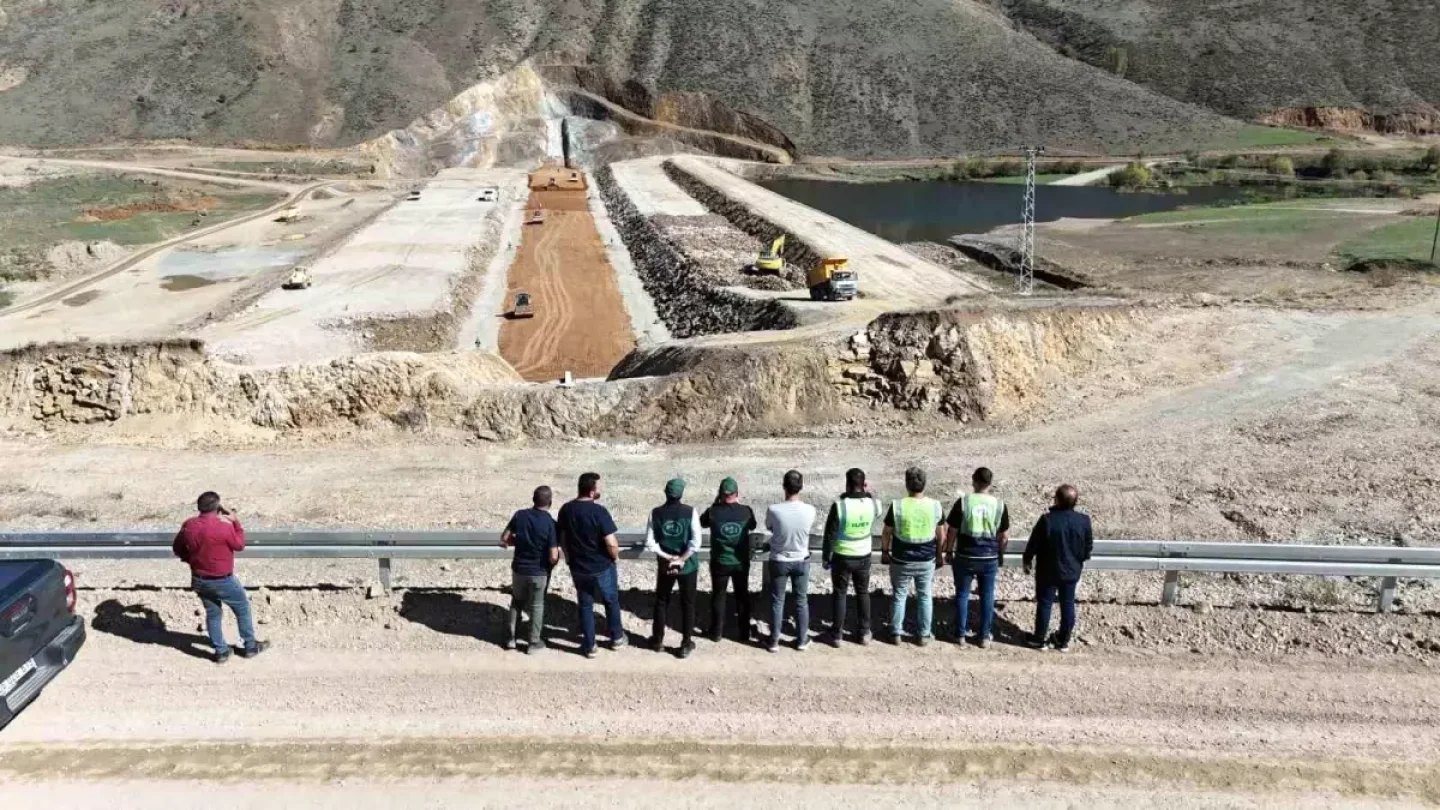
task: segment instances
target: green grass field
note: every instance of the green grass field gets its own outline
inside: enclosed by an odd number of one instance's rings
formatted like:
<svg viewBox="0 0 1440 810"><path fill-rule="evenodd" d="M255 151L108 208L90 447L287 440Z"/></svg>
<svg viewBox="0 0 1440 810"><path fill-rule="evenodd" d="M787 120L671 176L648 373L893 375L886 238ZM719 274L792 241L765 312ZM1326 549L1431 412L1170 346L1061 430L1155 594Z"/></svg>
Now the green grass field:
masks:
<svg viewBox="0 0 1440 810"><path fill-rule="evenodd" d="M1408 259L1422 261L1430 261L1436 223L1434 217L1416 217L1403 222L1377 228L1360 237L1345 242L1336 250L1340 255L1350 260L1383 259Z"/></svg>
<svg viewBox="0 0 1440 810"><path fill-rule="evenodd" d="M103 221L84 216L86 210L176 200L182 192L214 198L215 205L202 220L207 226L272 204L280 198L275 194L186 181L163 180L159 186L147 178L115 174L92 174L51 179L22 187L0 188L0 248L12 257L0 276L21 279L44 277L49 268L44 256L51 246L64 241L108 241L127 246L159 242L192 229L198 214L192 211L141 212L123 219Z"/></svg>
<svg viewBox="0 0 1440 810"><path fill-rule="evenodd" d="M1247 125L1234 135L1203 145L1205 150L1233 150L1258 149L1291 146L1316 145L1340 140L1333 136L1298 130L1255 125Z"/></svg>
<svg viewBox="0 0 1440 810"><path fill-rule="evenodd" d="M1194 208L1138 215L1125 221L1136 224L1229 228L1251 225L1258 229L1272 228L1293 228L1297 222L1324 222L1328 216L1351 216L1342 212L1327 212L1326 201L1288 201L1280 203L1270 203L1222 207Z"/></svg>
<svg viewBox="0 0 1440 810"><path fill-rule="evenodd" d="M1016 176L985 178L982 182L987 182L1017 185L1021 185L1026 181L1023 175ZM1048 184L1074 175L1066 174L1050 173L1048 174L1036 174L1036 180L1037 184Z"/></svg>

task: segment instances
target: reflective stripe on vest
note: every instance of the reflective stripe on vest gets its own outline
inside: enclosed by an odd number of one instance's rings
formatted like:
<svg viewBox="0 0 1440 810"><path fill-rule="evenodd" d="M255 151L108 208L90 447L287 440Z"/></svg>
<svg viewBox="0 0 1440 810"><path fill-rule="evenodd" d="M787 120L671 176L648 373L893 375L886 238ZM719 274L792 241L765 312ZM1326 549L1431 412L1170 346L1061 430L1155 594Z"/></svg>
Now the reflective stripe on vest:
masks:
<svg viewBox="0 0 1440 810"><path fill-rule="evenodd" d="M992 539L997 536L1004 508L1003 502L995 496L984 493L976 493L962 497L962 522L969 537L977 539Z"/></svg>
<svg viewBox="0 0 1440 810"><path fill-rule="evenodd" d="M924 497L907 497L894 503L894 519L897 540L908 543L931 543L935 541L935 532L939 523L937 502L932 499Z"/></svg>
<svg viewBox="0 0 1440 810"><path fill-rule="evenodd" d="M835 554L850 557L869 556L873 549L873 530L878 510L875 500L870 497L854 499L841 497L838 502L838 512L840 535L833 550Z"/></svg>

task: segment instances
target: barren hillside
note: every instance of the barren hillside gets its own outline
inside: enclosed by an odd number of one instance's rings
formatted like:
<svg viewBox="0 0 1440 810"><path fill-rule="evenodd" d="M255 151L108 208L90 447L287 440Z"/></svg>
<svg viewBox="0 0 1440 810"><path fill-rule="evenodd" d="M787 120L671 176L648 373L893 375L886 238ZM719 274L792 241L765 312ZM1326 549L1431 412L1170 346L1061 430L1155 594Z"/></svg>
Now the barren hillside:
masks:
<svg viewBox="0 0 1440 810"><path fill-rule="evenodd" d="M412 121L472 85L520 64L586 66L631 97L651 100L650 112L673 118L712 99L773 124L806 153L860 156L908 156L1003 147L1039 140L1057 147L1160 149L1207 143L1235 131L1238 123L1163 96L1058 53L1013 25L1000 12L970 0L803 0L779 3L733 0L140 0L99 4L86 0L3 0L0 33L0 142L54 144L165 137L326 145L356 143Z"/></svg>
<svg viewBox="0 0 1440 810"><path fill-rule="evenodd" d="M1239 117L1280 123L1372 128L1403 132L1440 132L1440 63L1433 58L1434 43L1440 42L1440 8L1431 0L1231 0L1227 3L1172 0L998 0L1009 16L1059 51L1104 68L1167 95Z"/></svg>

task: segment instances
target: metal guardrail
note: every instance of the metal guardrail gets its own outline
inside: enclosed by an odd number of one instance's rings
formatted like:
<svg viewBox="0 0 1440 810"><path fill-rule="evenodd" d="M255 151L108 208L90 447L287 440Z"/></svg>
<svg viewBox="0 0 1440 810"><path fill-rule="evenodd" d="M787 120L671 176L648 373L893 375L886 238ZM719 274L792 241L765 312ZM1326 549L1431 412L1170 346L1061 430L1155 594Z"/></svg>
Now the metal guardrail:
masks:
<svg viewBox="0 0 1440 810"><path fill-rule="evenodd" d="M1377 609L1384 613L1392 608L1398 578L1440 578L1440 548L1375 546L1146 541L1097 541L1088 568L1102 570L1156 571L1165 573L1161 605L1177 603L1181 572L1381 577L1377 598ZM245 557L265 559L376 559L381 585L391 589L393 559L503 559L512 552L500 545L501 532L493 530L453 531L295 531L248 531ZM153 532L61 532L53 533L0 533L0 560L30 558L77 559L170 559L173 534ZM620 531L621 559L646 559L643 530ZM1025 550L1025 539L1011 540L1006 558L1017 558ZM768 548L768 533L754 534L757 555ZM811 536L812 551L822 547L819 534ZM709 559L707 544L701 558Z"/></svg>

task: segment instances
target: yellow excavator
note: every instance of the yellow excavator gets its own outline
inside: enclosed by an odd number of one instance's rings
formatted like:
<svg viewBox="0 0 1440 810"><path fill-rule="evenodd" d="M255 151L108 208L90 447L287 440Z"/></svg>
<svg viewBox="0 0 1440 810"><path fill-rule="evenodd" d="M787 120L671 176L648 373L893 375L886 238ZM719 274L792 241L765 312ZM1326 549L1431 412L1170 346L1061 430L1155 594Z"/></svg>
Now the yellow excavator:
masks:
<svg viewBox="0 0 1440 810"><path fill-rule="evenodd" d="M768 252L761 252L754 263L757 272L779 275L783 273L785 263L781 254L783 250L786 237L782 234L773 241Z"/></svg>

